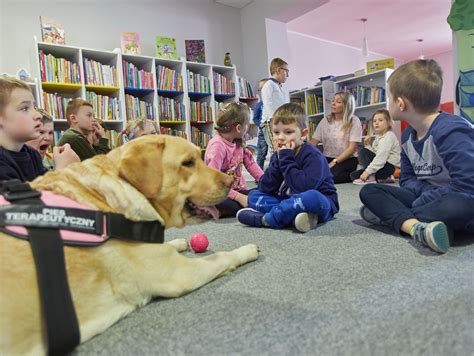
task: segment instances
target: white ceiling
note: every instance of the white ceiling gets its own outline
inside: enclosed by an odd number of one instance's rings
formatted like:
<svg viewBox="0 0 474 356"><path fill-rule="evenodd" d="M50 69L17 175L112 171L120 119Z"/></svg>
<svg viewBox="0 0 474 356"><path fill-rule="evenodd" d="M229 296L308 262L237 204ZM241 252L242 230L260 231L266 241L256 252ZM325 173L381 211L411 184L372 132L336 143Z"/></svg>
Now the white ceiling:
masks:
<svg viewBox="0 0 474 356"><path fill-rule="evenodd" d="M254 1L252 0L215 0L215 2L221 4L236 8L240 9Z"/></svg>

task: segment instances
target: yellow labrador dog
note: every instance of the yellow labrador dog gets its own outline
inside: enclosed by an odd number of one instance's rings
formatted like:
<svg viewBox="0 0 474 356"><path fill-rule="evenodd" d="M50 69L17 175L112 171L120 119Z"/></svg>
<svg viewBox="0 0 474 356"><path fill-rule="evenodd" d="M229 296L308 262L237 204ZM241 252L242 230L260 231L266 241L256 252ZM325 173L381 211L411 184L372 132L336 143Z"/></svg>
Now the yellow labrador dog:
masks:
<svg viewBox="0 0 474 356"><path fill-rule="evenodd" d="M232 178L205 166L200 157L200 149L182 139L165 135L159 136L146 136L130 142L110 152L38 178L31 184L34 189L53 192L107 212L119 213L134 221L153 221L160 220L165 227L181 227L187 223L201 220L196 216L197 206L212 206L225 198L232 184ZM98 247L65 247L65 255L69 284L80 328L81 343L104 331L118 320L149 301L154 297L178 297L190 292L250 261L256 260L258 256L257 245L250 244L228 252L221 252L201 258L187 258L179 253L189 248L185 239L181 239L162 244L150 244L114 239ZM0 233L0 355L25 354L43 354L47 352L34 262L30 246L28 242Z"/></svg>

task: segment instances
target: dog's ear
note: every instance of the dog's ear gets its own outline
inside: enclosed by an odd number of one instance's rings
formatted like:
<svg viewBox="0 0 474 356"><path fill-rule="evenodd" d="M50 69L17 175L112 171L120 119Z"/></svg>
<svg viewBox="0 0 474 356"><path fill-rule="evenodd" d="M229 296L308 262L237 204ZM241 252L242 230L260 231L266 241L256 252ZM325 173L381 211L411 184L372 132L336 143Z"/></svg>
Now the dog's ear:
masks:
<svg viewBox="0 0 474 356"><path fill-rule="evenodd" d="M126 180L137 189L142 192L145 197L150 198L154 197L161 189L163 177L162 166L162 156L165 145L164 140L146 140L141 139L140 141L127 143L124 148L124 152L119 165L119 176Z"/></svg>

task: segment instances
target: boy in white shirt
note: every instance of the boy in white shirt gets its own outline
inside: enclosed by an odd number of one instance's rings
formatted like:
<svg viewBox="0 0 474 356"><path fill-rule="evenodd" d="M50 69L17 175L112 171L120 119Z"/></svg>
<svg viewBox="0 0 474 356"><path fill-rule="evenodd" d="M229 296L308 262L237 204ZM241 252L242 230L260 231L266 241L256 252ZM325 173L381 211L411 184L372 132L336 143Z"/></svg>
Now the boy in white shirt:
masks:
<svg viewBox="0 0 474 356"><path fill-rule="evenodd" d="M270 68L271 77L264 85L261 92L263 107L261 125L260 125L264 132L265 140L272 153L274 151L273 144L273 138L271 120L275 111L282 105L289 102L289 98L282 88L282 84L286 82L289 75L288 63L280 58L275 58L271 61Z"/></svg>

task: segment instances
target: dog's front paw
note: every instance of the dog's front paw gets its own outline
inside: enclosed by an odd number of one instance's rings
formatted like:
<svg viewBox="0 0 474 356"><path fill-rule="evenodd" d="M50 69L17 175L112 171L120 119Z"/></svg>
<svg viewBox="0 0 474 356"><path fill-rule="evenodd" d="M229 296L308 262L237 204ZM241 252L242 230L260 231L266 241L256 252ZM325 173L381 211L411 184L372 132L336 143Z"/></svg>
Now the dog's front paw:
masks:
<svg viewBox="0 0 474 356"><path fill-rule="evenodd" d="M243 246L235 250L233 250L237 253L240 263L243 264L253 261L254 261L258 258L259 254L259 249L257 245L255 244L250 244Z"/></svg>
<svg viewBox="0 0 474 356"><path fill-rule="evenodd" d="M173 240L166 243L172 246L179 252L183 252L188 250L189 249L189 245L186 239L177 239Z"/></svg>

